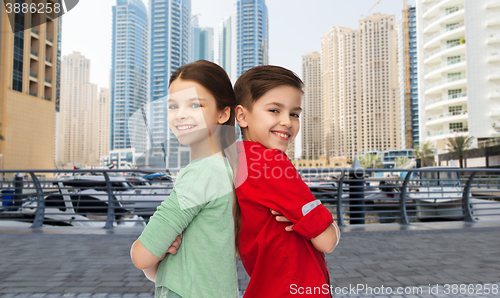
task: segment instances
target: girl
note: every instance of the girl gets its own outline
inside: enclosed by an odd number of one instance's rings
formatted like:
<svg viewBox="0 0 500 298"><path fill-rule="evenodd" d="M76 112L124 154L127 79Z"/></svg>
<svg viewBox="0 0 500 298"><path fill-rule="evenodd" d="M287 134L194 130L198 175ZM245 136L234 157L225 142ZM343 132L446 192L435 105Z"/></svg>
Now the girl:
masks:
<svg viewBox="0 0 500 298"><path fill-rule="evenodd" d="M181 67L172 76L169 83L168 120L171 129L181 144L189 145L191 150L191 163L180 171L171 195L158 208L139 238L131 247L131 258L136 267L143 270L149 278L155 280L155 297L238 297L232 207L234 199L231 172L227 159L222 152L235 141L235 127L234 109L236 101L230 80L224 70L219 66L211 62L200 60ZM182 246L178 247L180 238L182 232Z"/></svg>

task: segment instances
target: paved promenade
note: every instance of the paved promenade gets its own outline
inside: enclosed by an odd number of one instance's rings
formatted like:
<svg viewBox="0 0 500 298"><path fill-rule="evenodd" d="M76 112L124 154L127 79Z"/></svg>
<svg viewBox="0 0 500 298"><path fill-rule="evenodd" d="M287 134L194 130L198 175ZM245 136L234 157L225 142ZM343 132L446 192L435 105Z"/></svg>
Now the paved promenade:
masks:
<svg viewBox="0 0 500 298"><path fill-rule="evenodd" d="M335 297L500 297L500 221L488 221L471 224L461 222L413 224L407 227L398 225L369 225L344 228L339 246L327 258ZM153 297L153 285L132 265L129 255L130 246L140 233L143 228L116 228L112 230L47 227L36 229L7 227L0 222L0 297ZM248 282L248 277L239 263L239 290L244 290Z"/></svg>

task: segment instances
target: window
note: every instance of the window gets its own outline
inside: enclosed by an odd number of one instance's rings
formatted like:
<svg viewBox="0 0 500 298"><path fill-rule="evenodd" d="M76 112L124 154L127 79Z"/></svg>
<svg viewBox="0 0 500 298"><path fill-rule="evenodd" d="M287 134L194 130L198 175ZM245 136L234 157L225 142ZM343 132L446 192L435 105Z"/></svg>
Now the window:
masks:
<svg viewBox="0 0 500 298"><path fill-rule="evenodd" d="M455 132L457 132L464 131L463 127L463 123L450 123L449 126L450 131Z"/></svg>
<svg viewBox="0 0 500 298"><path fill-rule="evenodd" d="M450 89L452 90L448 90L448 98L450 99L457 98L462 96L462 89Z"/></svg>
<svg viewBox="0 0 500 298"><path fill-rule="evenodd" d="M462 114L462 106L450 106L449 109L449 113L452 115L458 115Z"/></svg>

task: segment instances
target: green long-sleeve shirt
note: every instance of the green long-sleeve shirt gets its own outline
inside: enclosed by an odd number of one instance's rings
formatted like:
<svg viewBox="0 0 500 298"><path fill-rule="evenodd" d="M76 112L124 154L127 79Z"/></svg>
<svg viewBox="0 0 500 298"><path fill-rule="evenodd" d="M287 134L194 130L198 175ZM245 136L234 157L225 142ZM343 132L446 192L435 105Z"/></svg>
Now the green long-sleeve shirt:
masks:
<svg viewBox="0 0 500 298"><path fill-rule="evenodd" d="M177 235L183 233L182 243L175 255L168 255L160 264L156 279L156 287L165 287L175 292L184 298L195 297L238 297L236 265L234 246L234 229L232 213L232 207L234 198L232 185L231 172L226 159L218 155L213 155L206 158L195 160L180 172L171 194L157 209L139 238L142 244L157 257L161 257L175 239Z"/></svg>

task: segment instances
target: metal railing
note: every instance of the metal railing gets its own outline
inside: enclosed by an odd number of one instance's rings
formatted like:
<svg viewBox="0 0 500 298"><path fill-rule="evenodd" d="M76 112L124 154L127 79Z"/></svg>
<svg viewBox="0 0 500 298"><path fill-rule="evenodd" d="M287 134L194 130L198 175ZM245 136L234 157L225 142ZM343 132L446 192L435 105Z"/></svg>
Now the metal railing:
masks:
<svg viewBox="0 0 500 298"><path fill-rule="evenodd" d="M438 115L435 115L430 117L429 116L427 121L431 121L443 118L457 116L466 115L468 114L467 110L461 110L459 111L451 112Z"/></svg>
<svg viewBox="0 0 500 298"><path fill-rule="evenodd" d="M467 97L467 92L464 92L455 94L451 95L446 96L448 97L443 97L435 99L426 100L426 106L428 106L439 102L463 98Z"/></svg>
<svg viewBox="0 0 500 298"><path fill-rule="evenodd" d="M324 169L299 169L304 180L315 197L321 201L330 211L339 225L396 223L407 224L422 221L462 220L470 222L492 218L500 219L500 169L439 169L433 168L411 169ZM146 173L136 170L70 170L0 171L5 178L1 181L0 220L5 220L30 223L35 228L44 225L94 226L108 228L123 226L144 225L160 204L172 192L174 180L148 180Z"/></svg>
<svg viewBox="0 0 500 298"><path fill-rule="evenodd" d="M428 136L434 137L433 136L447 135L451 134L464 133L468 132L468 127L461 127L463 128L458 128L446 130L442 130L433 132L428 131Z"/></svg>
<svg viewBox="0 0 500 298"><path fill-rule="evenodd" d="M457 12L465 10L463 5L461 5L455 8L458 8L455 10L448 10L439 14L438 16L426 22L424 22L424 28L428 27L431 23L433 23L437 20L445 16L450 15Z"/></svg>
<svg viewBox="0 0 500 298"><path fill-rule="evenodd" d="M427 86L426 87L427 90L435 87L441 85L456 81L460 80L465 79L468 77L464 74L465 75L460 75L452 76L437 82L430 84Z"/></svg>
<svg viewBox="0 0 500 298"><path fill-rule="evenodd" d="M464 62L467 60L464 58L456 58L454 59L448 60L447 63L442 63L426 70L425 73L426 75L436 70L444 67L462 62Z"/></svg>

